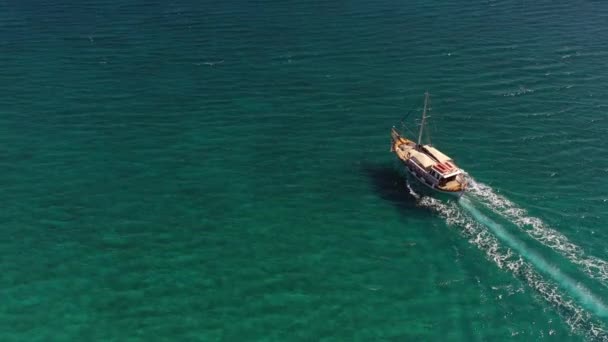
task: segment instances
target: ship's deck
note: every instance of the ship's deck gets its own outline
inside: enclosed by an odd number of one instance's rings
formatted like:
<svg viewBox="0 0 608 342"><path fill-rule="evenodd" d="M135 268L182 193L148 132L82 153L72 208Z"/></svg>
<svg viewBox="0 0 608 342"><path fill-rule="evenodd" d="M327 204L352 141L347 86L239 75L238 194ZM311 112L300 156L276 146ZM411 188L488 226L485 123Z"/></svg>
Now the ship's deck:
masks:
<svg viewBox="0 0 608 342"><path fill-rule="evenodd" d="M462 190L462 184L455 180L453 180L448 182L444 185L439 187L441 190L446 191L450 191L457 192Z"/></svg>

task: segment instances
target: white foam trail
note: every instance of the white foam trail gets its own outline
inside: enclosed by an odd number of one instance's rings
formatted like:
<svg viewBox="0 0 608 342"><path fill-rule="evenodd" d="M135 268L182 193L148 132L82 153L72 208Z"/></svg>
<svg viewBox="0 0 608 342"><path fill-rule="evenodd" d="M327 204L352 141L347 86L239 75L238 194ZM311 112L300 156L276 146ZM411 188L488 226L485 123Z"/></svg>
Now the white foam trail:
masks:
<svg viewBox="0 0 608 342"><path fill-rule="evenodd" d="M539 273L519 256L514 253L511 249L501 246L498 240L482 225L464 213L455 202L443 202L435 198L422 196L418 194L407 184L410 194L417 199L417 204L433 211L446 220L447 225L460 227L460 232L474 245L486 254L487 258L495 263L499 268L508 270L524 281L532 288L545 300L556 308L558 312L573 331L582 333L591 340L598 341L608 341L608 333L601 324L595 321L591 314L583 309L572 300L564 298L557 287L545 281Z"/></svg>
<svg viewBox="0 0 608 342"><path fill-rule="evenodd" d="M582 306L586 308L598 316L604 318L608 317L608 307L596 296L588 289L565 274L558 268L547 262L544 258L534 251L527 248L523 242L519 240L511 234L500 225L489 218L476 209L469 200L465 198L461 198L459 202L475 219L483 224L487 227L500 239L508 245L536 267L540 271L551 276L554 280L572 296L576 298Z"/></svg>
<svg viewBox="0 0 608 342"><path fill-rule="evenodd" d="M505 197L494 192L492 188L482 183L476 181L471 177L467 175L469 184L466 192L481 200L480 202L502 216L508 219L536 240L544 245L553 249L574 263L582 267L583 271L589 276L600 281L604 286L608 286L608 262L593 256L586 255L582 248L569 241L566 236L546 225L541 219L529 216L525 210L519 207Z"/></svg>

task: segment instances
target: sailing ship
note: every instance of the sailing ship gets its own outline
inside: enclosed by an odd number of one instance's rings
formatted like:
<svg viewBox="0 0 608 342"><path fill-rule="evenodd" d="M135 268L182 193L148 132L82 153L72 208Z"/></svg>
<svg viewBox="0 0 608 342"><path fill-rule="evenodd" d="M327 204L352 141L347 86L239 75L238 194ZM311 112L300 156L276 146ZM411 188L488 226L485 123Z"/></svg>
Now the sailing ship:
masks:
<svg viewBox="0 0 608 342"><path fill-rule="evenodd" d="M455 163L453 159L441 152L430 144L422 144L423 132L428 119L427 112L429 109L429 93L425 92L424 106L417 143L405 137L394 126L391 131L391 152L394 152L409 174L426 186L438 192L460 196L465 190L467 183L464 173Z"/></svg>

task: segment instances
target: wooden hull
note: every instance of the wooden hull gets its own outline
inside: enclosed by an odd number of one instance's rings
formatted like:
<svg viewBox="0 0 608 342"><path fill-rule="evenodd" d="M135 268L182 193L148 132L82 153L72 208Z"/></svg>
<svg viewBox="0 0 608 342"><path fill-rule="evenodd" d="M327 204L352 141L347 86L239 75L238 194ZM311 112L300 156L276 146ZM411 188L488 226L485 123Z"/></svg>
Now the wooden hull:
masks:
<svg viewBox="0 0 608 342"><path fill-rule="evenodd" d="M405 162L398 158L397 159L401 172L409 179L415 179L416 183L424 186L424 189L431 190L433 193L444 194L450 197L460 198L464 193L464 189L457 191L447 191L440 189L432 184L425 180L424 177L419 175L411 169Z"/></svg>
<svg viewBox="0 0 608 342"><path fill-rule="evenodd" d="M433 147L428 145L420 146L408 139L404 137L394 128L391 131L391 150L396 156L408 174L422 184L436 192L457 196L461 196L466 187L466 182L462 176L461 172L451 159Z"/></svg>
<svg viewBox="0 0 608 342"><path fill-rule="evenodd" d="M425 91L424 107L417 142L404 137L394 126L391 130L391 150L403 164L408 174L422 184L436 192L450 195L461 196L467 185L467 181L464 177L463 172L454 162L452 158L443 153L431 144L423 144L422 141L425 124L427 118L426 114L429 107L429 93Z"/></svg>
<svg viewBox="0 0 608 342"><path fill-rule="evenodd" d="M415 179L421 184L432 190L433 192L441 194L444 194L448 196L458 198L462 196L464 192L464 190L456 191L448 191L442 190L436 187L434 187L428 184L421 179L416 176L415 174L409 173L410 177Z"/></svg>

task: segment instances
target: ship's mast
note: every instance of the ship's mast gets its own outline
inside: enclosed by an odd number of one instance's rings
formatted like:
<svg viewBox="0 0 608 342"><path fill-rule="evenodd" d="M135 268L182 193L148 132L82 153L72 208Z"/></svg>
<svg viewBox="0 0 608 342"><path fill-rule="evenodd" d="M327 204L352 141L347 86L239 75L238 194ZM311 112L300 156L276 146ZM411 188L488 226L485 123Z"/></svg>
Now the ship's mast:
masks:
<svg viewBox="0 0 608 342"><path fill-rule="evenodd" d="M419 135L417 145L419 147L421 146L421 142L424 126L425 125L427 108L429 95L428 90L426 93L425 91L425 96L424 107L422 115L422 119L420 127Z"/></svg>

